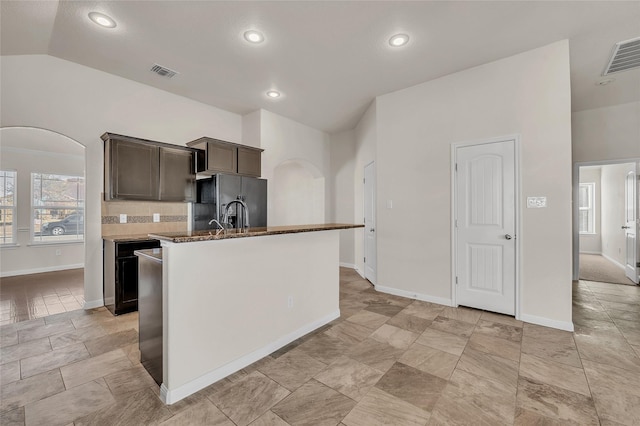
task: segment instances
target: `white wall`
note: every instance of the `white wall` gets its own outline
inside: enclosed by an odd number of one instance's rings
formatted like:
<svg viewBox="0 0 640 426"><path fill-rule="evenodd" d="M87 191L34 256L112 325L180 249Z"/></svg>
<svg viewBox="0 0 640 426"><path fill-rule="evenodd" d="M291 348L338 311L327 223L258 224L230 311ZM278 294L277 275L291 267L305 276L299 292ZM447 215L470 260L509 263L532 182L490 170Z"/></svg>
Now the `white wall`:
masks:
<svg viewBox="0 0 640 426"><path fill-rule="evenodd" d="M316 176L306 167L298 161L286 161L277 166L273 172L272 185L273 190L270 202L272 206L270 224L275 226L316 224L325 222L325 176Z"/></svg>
<svg viewBox="0 0 640 426"><path fill-rule="evenodd" d="M242 144L258 148L261 146L261 119L262 115L261 110L257 110L253 112L242 116Z"/></svg>
<svg viewBox="0 0 640 426"><path fill-rule="evenodd" d="M573 162L581 162L608 160L614 160L640 157L640 101L608 107L576 112L572 113L573 151Z"/></svg>
<svg viewBox="0 0 640 426"><path fill-rule="evenodd" d="M331 215L332 207L330 201L330 186L326 183L331 172L330 163L330 147L329 136L323 132L265 110L262 110L249 114L243 118L243 130L247 135L246 144L255 143L255 135L260 134L259 146L265 150L262 156L262 177L268 179L268 225L285 224L288 217L282 215L280 211L274 208L275 200L285 200L288 196L288 191L296 189L290 186L291 179L281 175L295 169L287 170L293 162L304 168L308 174L313 177L313 192L305 195L297 191L301 199L291 201L300 204L312 204L316 207L306 211L304 217L295 217L296 221L309 224L316 222L324 223ZM277 181L276 172L277 167L284 167L281 171L280 186ZM259 112L259 121L255 116Z"/></svg>
<svg viewBox="0 0 640 426"><path fill-rule="evenodd" d="M163 243L163 292L168 295L164 301L164 364L163 389L167 389L168 402L173 403L252 363L296 339L339 317L338 235L337 231L323 231L184 243ZM210 259L217 259L216 276L211 275Z"/></svg>
<svg viewBox="0 0 640 426"><path fill-rule="evenodd" d="M0 83L2 90L0 102L0 126L27 126L48 129L65 135L85 146L86 165L86 188L87 194L85 224L86 228L85 269L85 298L88 306L102 304L102 270L101 209L101 193L103 189L103 144L99 137L106 131L181 145L202 136L208 136L240 143L242 128L241 119L239 115L222 110L132 81L47 55L24 55L20 56L2 56Z"/></svg>
<svg viewBox="0 0 640 426"><path fill-rule="evenodd" d="M355 139L355 130L349 130L340 133L331 135L330 161L331 165L331 190L333 210L330 220L336 223L354 223L354 195ZM343 266L355 267L355 255L354 241L356 229L340 230L340 261Z"/></svg>
<svg viewBox="0 0 640 426"><path fill-rule="evenodd" d="M566 40L386 95L377 98L378 240L378 285L440 301L451 301L451 224L450 147L452 143L477 140L515 134L520 135L521 231L518 235L520 258L521 318L528 321L572 330L571 315L571 123L568 40ZM548 207L544 209L525 209L526 196L547 196ZM393 201L393 209L384 208L388 199Z"/></svg>
<svg viewBox="0 0 640 426"><path fill-rule="evenodd" d="M625 262L625 231L621 228L625 223L625 180L627 173L635 169L635 163L624 163L620 164L603 166L601 174L602 196L602 254L606 257L622 266Z"/></svg>
<svg viewBox="0 0 640 426"><path fill-rule="evenodd" d="M595 214L594 228L595 234L580 234L579 238L580 244L579 248L581 253L601 254L602 250L601 213L602 208L601 195L601 170L600 166L595 167L584 167L580 168L580 183L595 183L594 192Z"/></svg>
<svg viewBox="0 0 640 426"><path fill-rule="evenodd" d="M71 140L58 134L38 129L24 128L0 128L0 168L4 170L13 170L17 172L17 189L16 194L17 246L1 247L0 277L84 267L84 243L76 242L32 244L31 239L31 195L31 173L46 173L73 176L84 176L84 148ZM45 144L61 146L61 153L38 150Z"/></svg>

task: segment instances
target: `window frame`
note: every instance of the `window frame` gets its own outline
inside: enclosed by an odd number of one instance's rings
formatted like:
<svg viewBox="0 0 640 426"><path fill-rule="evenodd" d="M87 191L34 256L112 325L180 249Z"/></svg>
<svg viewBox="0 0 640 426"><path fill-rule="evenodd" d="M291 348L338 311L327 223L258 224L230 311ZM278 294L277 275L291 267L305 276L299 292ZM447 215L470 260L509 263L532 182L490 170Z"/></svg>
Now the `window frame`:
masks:
<svg viewBox="0 0 640 426"><path fill-rule="evenodd" d="M79 176L75 175L41 172L35 172L31 171L30 192L30 223L29 227L30 231L30 245L48 245L71 244L75 244L79 243L84 244L85 240L85 228L84 224L86 195L85 193L85 199L80 200L76 198L76 206L72 207L60 204L53 204L45 206L36 205L35 201L34 184L37 176L48 175L58 176L66 178L73 178L80 179L83 185L86 185L84 174ZM35 228L36 210L49 209L72 210L74 211L68 215L82 213L83 218L82 225L82 234L77 231L74 235L78 238L73 239L69 238L65 239L45 241L42 240L42 234L37 237ZM40 237L40 240L35 238Z"/></svg>
<svg viewBox="0 0 640 426"><path fill-rule="evenodd" d="M578 190L578 227L579 235L597 235L596 229L595 192L595 182L580 182ZM580 228L580 214L584 211L588 211L587 230L583 232ZM583 188L587 188L588 203L588 207L582 207L580 197Z"/></svg>
<svg viewBox="0 0 640 426"><path fill-rule="evenodd" d="M0 174L13 173L13 182L14 186L13 193L13 205L10 206L6 205L0 205L0 210L10 209L12 211L11 242L7 243L4 234L0 239L0 247L12 247L18 245L17 224L17 201L18 193L17 189L18 179L18 175L17 170L13 169L8 169L4 170L0 170Z"/></svg>

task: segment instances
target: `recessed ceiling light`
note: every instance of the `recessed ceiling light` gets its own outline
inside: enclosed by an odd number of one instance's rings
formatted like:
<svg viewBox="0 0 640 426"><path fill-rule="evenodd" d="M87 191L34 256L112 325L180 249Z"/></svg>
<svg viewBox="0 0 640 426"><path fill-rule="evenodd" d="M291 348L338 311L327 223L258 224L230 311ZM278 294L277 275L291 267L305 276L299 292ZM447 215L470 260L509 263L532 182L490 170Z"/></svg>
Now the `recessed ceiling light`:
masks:
<svg viewBox="0 0 640 426"><path fill-rule="evenodd" d="M260 43L264 41L264 37L263 34L258 31L254 30L249 30L244 33L244 37L248 42L256 44Z"/></svg>
<svg viewBox="0 0 640 426"><path fill-rule="evenodd" d="M88 15L91 20L95 23L103 27L110 28L115 28L117 24L116 23L112 18L108 16L98 12L90 12Z"/></svg>
<svg viewBox="0 0 640 426"><path fill-rule="evenodd" d="M389 39L389 44L393 47L399 47L404 45L408 43L410 37L406 34L396 34Z"/></svg>
<svg viewBox="0 0 640 426"><path fill-rule="evenodd" d="M605 79L597 81L595 84L599 86L604 86L614 82L616 80L613 78L608 78L610 79Z"/></svg>
<svg viewBox="0 0 640 426"><path fill-rule="evenodd" d="M280 92L273 90L269 90L271 91L267 91L266 94L269 98L277 98L281 96Z"/></svg>

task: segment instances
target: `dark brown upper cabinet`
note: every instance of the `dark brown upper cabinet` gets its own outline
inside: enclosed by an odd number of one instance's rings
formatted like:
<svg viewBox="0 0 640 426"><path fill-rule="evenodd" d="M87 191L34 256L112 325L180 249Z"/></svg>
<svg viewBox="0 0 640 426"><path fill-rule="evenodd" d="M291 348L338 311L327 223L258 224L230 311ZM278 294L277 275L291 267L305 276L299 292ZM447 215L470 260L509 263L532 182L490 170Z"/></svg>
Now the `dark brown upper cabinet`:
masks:
<svg viewBox="0 0 640 426"><path fill-rule="evenodd" d="M236 173L237 157L237 147L228 144L210 141L206 143L206 166L207 170L226 173Z"/></svg>
<svg viewBox="0 0 640 426"><path fill-rule="evenodd" d="M160 196L160 201L195 201L196 195L195 157L195 153L191 150L162 146L160 149L160 180L159 184Z"/></svg>
<svg viewBox="0 0 640 426"><path fill-rule="evenodd" d="M105 133L102 138L105 144L105 200L137 200L186 202L195 201L195 150L158 142L109 133Z"/></svg>
<svg viewBox="0 0 640 426"><path fill-rule="evenodd" d="M237 173L239 174L257 177L261 177L261 157L262 151L252 148L242 147L238 147L237 151Z"/></svg>
<svg viewBox="0 0 640 426"><path fill-rule="evenodd" d="M262 149L242 145L211 138L207 137L203 137L186 144L190 147L199 149L197 165L197 172L205 174L214 174L218 173L235 174L257 177L261 177L261 159Z"/></svg>

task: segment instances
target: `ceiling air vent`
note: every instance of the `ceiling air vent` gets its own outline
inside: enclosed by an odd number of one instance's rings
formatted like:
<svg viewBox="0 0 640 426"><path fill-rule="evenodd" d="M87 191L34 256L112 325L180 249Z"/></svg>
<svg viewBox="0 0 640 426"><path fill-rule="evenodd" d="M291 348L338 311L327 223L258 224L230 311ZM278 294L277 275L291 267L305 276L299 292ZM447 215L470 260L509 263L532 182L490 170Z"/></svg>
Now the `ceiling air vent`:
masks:
<svg viewBox="0 0 640 426"><path fill-rule="evenodd" d="M149 70L163 77L170 78L174 77L178 72L162 66L157 64L153 64L155 65Z"/></svg>
<svg viewBox="0 0 640 426"><path fill-rule="evenodd" d="M616 43L613 50L611 58L604 71L603 76L640 67L640 37Z"/></svg>

